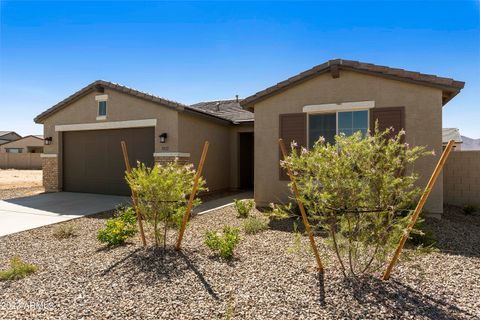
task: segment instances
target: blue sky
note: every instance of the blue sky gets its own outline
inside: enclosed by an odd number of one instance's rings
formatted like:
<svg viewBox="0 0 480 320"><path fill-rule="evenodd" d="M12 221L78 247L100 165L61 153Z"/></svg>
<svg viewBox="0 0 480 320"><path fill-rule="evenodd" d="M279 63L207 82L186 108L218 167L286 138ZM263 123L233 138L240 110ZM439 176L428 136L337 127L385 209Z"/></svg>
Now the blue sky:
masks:
<svg viewBox="0 0 480 320"><path fill-rule="evenodd" d="M458 96L444 107L443 127L459 127L464 135L480 139L480 30L478 1L374 2L170 2L94 2L55 1L51 2L0 1L0 130L14 130L22 134L42 134L42 128L32 122L36 115L96 79L113 81L180 102L191 103L212 99L233 98L236 94L245 97L329 59L338 58L357 60L449 77L466 82L466 87Z"/></svg>

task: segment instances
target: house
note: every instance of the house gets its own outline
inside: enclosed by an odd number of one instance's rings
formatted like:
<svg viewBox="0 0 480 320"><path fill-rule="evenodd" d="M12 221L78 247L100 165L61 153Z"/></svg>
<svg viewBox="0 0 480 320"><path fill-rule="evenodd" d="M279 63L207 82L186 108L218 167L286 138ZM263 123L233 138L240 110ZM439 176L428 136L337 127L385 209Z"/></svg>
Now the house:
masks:
<svg viewBox="0 0 480 320"><path fill-rule="evenodd" d="M105 81L99 80L85 87L36 117L35 122L43 124L45 140L50 144L45 145L43 157L43 182L47 191L66 191L129 195L129 190L124 180L124 162L120 146L122 139L126 142L132 165L138 160L149 165L171 161L176 158L184 162L192 161L195 165L199 160L206 139L211 145L203 174L208 182L208 188L212 191L252 187L253 183L253 114L242 109L237 100L206 102L189 106L130 88Z"/></svg>
<svg viewBox="0 0 480 320"><path fill-rule="evenodd" d="M257 205L264 206L271 202L287 202L290 196L287 178L279 167L280 154L278 144L278 138L283 138L287 144L294 140L300 145L309 146L320 136L325 136L327 141L331 141L334 134L341 132L365 131L373 127L378 118L380 129L391 127L397 130L404 128L406 132L406 142L412 145L421 145L436 151L436 156L422 159L415 163L415 170L420 174L419 185L425 186L439 158L442 148L442 107L463 89L464 83L451 79L354 61L337 59L326 62L276 84L242 100L240 104L255 114L254 130L255 134L255 163L254 192ZM443 209L443 186L442 179L438 179L425 208L433 213L441 213Z"/></svg>
<svg viewBox="0 0 480 320"><path fill-rule="evenodd" d="M0 153L42 153L44 144L43 136L33 135L29 135L10 142L5 143L0 146Z"/></svg>
<svg viewBox="0 0 480 320"><path fill-rule="evenodd" d="M442 131L442 144L443 148L445 148L450 140L454 140L455 142L452 150L455 151L461 151L461 147L463 142L458 128L443 128Z"/></svg>
<svg viewBox="0 0 480 320"><path fill-rule="evenodd" d="M11 131L0 131L0 145L1 145L8 142L16 140L21 138L21 136L15 132Z"/></svg>
<svg viewBox="0 0 480 320"><path fill-rule="evenodd" d="M438 152L434 158L422 159L415 164L415 169L420 175L420 184L424 186L433 170L442 148L442 107L463 89L464 83L451 79L347 60L331 60L241 100L213 101L194 104L189 106L130 88L102 80L90 84L36 117L34 122L44 124L45 147L43 157L44 184L47 191L69 191L120 194L129 194L124 179L124 166L120 146L120 140L126 140L131 161L138 160L148 164L166 162L177 158L181 161L198 162L205 139L211 143L204 173L210 191L254 187L255 200L258 206L265 206L272 202L288 202L290 195L285 174L279 167L280 154L278 144L280 136L288 143L294 140L301 145L309 146L320 136L325 136L329 142L336 133L343 132L347 134L359 130L365 132L371 128L377 119L381 128L392 127L406 130L406 142L412 145L423 145ZM442 212L443 196L442 178L438 180L426 208L432 212Z"/></svg>

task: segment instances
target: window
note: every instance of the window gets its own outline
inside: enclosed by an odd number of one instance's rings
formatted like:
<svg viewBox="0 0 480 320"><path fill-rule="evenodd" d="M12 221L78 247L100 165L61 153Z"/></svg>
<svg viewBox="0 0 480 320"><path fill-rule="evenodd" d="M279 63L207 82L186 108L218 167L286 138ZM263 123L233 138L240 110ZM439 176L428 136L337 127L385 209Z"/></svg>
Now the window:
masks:
<svg viewBox="0 0 480 320"><path fill-rule="evenodd" d="M6 152L9 153L22 153L23 149L24 148L6 148Z"/></svg>
<svg viewBox="0 0 480 320"><path fill-rule="evenodd" d="M357 111L353 111L330 113L309 114L308 121L308 144L311 148L320 137L324 137L326 142L331 144L335 144L334 136L338 134L342 133L348 136L353 134L358 131L361 131L363 136L365 136L369 128L368 124L369 120L368 114L368 110L361 110Z"/></svg>
<svg viewBox="0 0 480 320"><path fill-rule="evenodd" d="M107 101L99 101L98 104L98 116L106 116L107 114Z"/></svg>

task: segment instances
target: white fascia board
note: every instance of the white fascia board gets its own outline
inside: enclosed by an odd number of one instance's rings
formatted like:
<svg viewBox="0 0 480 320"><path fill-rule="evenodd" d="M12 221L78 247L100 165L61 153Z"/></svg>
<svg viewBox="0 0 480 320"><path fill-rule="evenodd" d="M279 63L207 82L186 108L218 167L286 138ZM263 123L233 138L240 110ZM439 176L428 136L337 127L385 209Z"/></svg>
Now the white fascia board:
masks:
<svg viewBox="0 0 480 320"><path fill-rule="evenodd" d="M108 94L104 94L102 95L96 95L95 98L96 101L107 101L108 99Z"/></svg>
<svg viewBox="0 0 480 320"><path fill-rule="evenodd" d="M68 131L77 131L98 130L113 129L132 128L151 127L155 127L158 119L142 119L144 120L139 120L117 121L112 122L92 123L77 124L55 125L55 131L59 132Z"/></svg>
<svg viewBox="0 0 480 320"><path fill-rule="evenodd" d="M370 109L375 107L375 101L361 101L357 102L349 102L337 103L325 104L311 105L307 105L303 107L303 112L309 113L334 111L361 110Z"/></svg>
<svg viewBox="0 0 480 320"><path fill-rule="evenodd" d="M40 154L40 157L43 158L56 158L57 156L57 154L47 154L44 153Z"/></svg>
<svg viewBox="0 0 480 320"><path fill-rule="evenodd" d="M154 153L153 156L156 157L190 157L190 153L174 152L162 152L160 153Z"/></svg>

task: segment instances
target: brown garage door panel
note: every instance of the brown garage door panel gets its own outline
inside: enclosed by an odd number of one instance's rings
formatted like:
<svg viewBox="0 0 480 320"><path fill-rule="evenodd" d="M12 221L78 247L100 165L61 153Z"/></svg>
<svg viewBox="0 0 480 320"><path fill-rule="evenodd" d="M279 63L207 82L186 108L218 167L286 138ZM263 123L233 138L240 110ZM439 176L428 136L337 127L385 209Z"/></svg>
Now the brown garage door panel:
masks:
<svg viewBox="0 0 480 320"><path fill-rule="evenodd" d="M128 195L129 189L124 179L125 167L120 143L123 139L127 144L131 165L135 167L138 160L150 166L153 164L154 142L154 127L150 128L121 129L111 130L79 131L65 132L63 138L63 187L64 191Z"/></svg>

